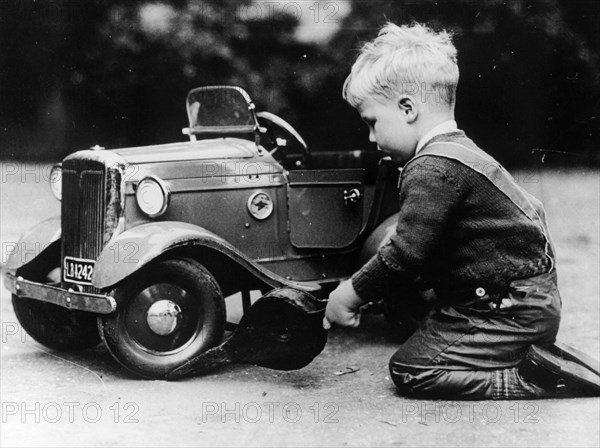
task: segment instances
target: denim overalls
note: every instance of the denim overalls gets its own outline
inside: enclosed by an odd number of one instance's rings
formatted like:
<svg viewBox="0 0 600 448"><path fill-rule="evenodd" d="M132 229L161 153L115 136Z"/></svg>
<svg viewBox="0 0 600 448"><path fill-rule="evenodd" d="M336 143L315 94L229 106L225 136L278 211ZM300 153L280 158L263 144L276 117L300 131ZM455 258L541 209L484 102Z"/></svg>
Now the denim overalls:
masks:
<svg viewBox="0 0 600 448"><path fill-rule="evenodd" d="M490 399L527 398L544 396L544 391L523 381L518 374L516 366L521 362L528 347L532 344L548 345L554 343L560 320L561 299L557 288L553 246L549 236L545 213L541 203L519 187L507 171L491 157L477 147L450 141L436 141L425 146L415 158L427 155L456 160L484 176L538 226L545 239L545 252L550 262L549 272L533 277L511 281L501 294L493 294L482 286L469 292L455 291L460 296L450 301L441 301L413 335L403 344L390 361L391 376L400 391L408 395L437 398Z"/></svg>

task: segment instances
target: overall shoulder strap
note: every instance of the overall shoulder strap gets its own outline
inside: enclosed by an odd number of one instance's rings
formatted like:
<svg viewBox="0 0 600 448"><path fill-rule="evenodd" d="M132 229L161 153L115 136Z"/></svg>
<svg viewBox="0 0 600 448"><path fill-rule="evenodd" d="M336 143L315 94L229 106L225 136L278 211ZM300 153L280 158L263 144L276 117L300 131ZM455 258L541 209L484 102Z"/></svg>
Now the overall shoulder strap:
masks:
<svg viewBox="0 0 600 448"><path fill-rule="evenodd" d="M448 158L459 162L487 178L493 185L518 207L520 211L539 227L546 240L546 253L553 267L554 261L552 245L542 204L536 199L520 187L506 169L492 157L475 146L471 147L457 142L440 141L430 143L421 150L412 160L428 155Z"/></svg>

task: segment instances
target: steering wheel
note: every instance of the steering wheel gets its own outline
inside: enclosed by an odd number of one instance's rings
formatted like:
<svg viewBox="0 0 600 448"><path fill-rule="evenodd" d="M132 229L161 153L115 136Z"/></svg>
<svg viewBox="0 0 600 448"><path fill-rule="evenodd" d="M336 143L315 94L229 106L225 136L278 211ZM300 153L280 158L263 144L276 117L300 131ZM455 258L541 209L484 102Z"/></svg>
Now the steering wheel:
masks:
<svg viewBox="0 0 600 448"><path fill-rule="evenodd" d="M296 130L286 121L274 114L267 112L259 112L256 114L260 130L260 143L284 168L288 170L308 168L310 163L310 155L306 143Z"/></svg>

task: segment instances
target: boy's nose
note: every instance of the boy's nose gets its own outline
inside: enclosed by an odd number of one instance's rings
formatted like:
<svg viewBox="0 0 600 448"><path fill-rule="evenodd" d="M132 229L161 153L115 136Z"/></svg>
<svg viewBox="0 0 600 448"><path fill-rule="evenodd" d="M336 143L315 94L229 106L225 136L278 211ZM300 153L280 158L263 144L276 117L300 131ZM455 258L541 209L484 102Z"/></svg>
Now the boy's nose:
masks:
<svg viewBox="0 0 600 448"><path fill-rule="evenodd" d="M375 137L373 132L371 131L369 134L369 141L373 143L377 142L376 141Z"/></svg>

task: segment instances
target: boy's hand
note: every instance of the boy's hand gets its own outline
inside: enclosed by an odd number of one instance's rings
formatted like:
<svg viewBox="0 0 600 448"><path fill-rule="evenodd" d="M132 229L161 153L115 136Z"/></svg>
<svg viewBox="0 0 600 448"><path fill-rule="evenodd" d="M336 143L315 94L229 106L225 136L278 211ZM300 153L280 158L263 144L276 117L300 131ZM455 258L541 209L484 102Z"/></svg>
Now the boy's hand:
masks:
<svg viewBox="0 0 600 448"><path fill-rule="evenodd" d="M364 303L362 299L357 295L353 287L350 279L340 283L336 289L330 293L323 322L323 328L327 330L331 329L333 323L341 326L354 328L358 326L360 322L360 308Z"/></svg>

